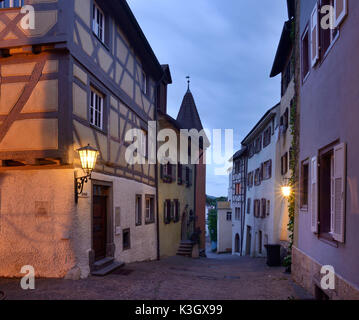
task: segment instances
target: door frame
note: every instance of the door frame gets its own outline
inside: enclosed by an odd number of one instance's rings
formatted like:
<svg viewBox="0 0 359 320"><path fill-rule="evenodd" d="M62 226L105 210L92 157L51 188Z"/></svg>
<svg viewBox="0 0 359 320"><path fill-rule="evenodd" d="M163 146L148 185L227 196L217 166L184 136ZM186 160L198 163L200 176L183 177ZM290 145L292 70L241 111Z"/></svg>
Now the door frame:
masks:
<svg viewBox="0 0 359 320"><path fill-rule="evenodd" d="M113 183L109 181L104 181L93 179L91 179L91 207L90 211L91 217L90 233L91 249L89 252L89 263L91 271L95 262L95 252L93 249L93 198L94 194L93 192L94 186L98 186L107 188L108 192L107 191L107 196L106 229L106 253L105 257L114 258L115 251L114 236L114 228L113 205Z"/></svg>

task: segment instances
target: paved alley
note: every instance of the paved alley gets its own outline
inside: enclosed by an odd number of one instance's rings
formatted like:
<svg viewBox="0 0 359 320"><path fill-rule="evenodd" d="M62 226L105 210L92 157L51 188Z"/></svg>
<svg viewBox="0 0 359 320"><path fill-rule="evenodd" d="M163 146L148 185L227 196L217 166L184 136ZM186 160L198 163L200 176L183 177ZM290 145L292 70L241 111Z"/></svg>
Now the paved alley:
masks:
<svg viewBox="0 0 359 320"><path fill-rule="evenodd" d="M129 264L124 267L116 274L112 274L105 277L90 277L86 279L77 281L56 279L36 279L36 290L27 291L21 290L19 279L0 279L0 289L6 292L7 299L117 299L121 300L132 299L155 300L233 300L271 300L306 299L310 298L303 290L292 282L289 275L284 273L284 267L271 268L266 265L264 259L257 259L227 255L218 255L209 253L208 258L193 259L176 256L159 261Z"/></svg>

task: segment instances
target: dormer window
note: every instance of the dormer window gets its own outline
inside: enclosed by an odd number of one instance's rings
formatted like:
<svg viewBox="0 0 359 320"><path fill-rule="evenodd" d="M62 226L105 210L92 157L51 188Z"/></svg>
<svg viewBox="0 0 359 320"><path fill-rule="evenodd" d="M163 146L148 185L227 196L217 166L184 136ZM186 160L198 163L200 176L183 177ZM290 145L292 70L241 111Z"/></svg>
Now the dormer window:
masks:
<svg viewBox="0 0 359 320"><path fill-rule="evenodd" d="M93 25L92 27L93 31L100 41L104 43L105 39L105 16L103 12L98 5L94 2L93 7Z"/></svg>
<svg viewBox="0 0 359 320"><path fill-rule="evenodd" d="M0 8L18 8L24 6L24 0L5 0L0 2Z"/></svg>

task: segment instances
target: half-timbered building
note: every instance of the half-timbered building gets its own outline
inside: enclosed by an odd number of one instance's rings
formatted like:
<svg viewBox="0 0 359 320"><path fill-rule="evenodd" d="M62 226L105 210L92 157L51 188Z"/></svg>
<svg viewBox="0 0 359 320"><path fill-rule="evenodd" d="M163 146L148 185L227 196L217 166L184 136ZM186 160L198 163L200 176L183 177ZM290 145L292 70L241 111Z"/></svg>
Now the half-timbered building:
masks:
<svg viewBox="0 0 359 320"><path fill-rule="evenodd" d="M158 86L165 73L147 41L126 1L82 0L26 0L3 2L0 11L0 58L1 86L0 107L0 257L0 276L18 276L23 265L32 265L38 277L85 277L90 273L103 274L125 262L157 259L156 202L156 166L147 164L128 164L125 158L127 131L133 128L141 129L146 137L149 121L156 119L156 103L160 103ZM75 202L76 178L84 175L77 150L88 145L98 150L99 154L94 172ZM26 28L22 20L26 14L21 12L21 5L30 5L34 10L35 28Z"/></svg>

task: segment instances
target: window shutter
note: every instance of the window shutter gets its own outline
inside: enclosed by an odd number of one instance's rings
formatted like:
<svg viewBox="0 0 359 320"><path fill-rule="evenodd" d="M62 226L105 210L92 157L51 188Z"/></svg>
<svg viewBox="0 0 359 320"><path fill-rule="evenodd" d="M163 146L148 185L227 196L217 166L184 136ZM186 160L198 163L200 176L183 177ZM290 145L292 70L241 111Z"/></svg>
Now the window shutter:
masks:
<svg viewBox="0 0 359 320"><path fill-rule="evenodd" d="M164 178L164 165L162 164L160 164L160 177L162 181Z"/></svg>
<svg viewBox="0 0 359 320"><path fill-rule="evenodd" d="M172 180L175 181L176 181L176 175L177 173L176 166L177 165L173 164L170 166L172 167L171 171L172 175Z"/></svg>
<svg viewBox="0 0 359 320"><path fill-rule="evenodd" d="M168 223L167 220L167 202L165 199L164 204L164 223L167 224Z"/></svg>
<svg viewBox="0 0 359 320"><path fill-rule="evenodd" d="M313 233L318 233L318 201L317 203L318 195L318 185L317 180L318 172L317 157L313 157L311 161L311 229Z"/></svg>
<svg viewBox="0 0 359 320"><path fill-rule="evenodd" d="M338 26L342 23L348 12L347 9L347 0L335 0L334 4L335 20L335 28L340 27Z"/></svg>
<svg viewBox="0 0 359 320"><path fill-rule="evenodd" d="M317 62L319 58L319 35L318 20L319 16L318 7L318 2L315 6L313 11L311 15L311 66L314 67Z"/></svg>
<svg viewBox="0 0 359 320"><path fill-rule="evenodd" d="M344 143L339 145L334 148L334 169L333 175L334 181L334 207L332 211L331 224L331 232L335 240L339 242L344 243L345 224L345 200L346 196L345 192L346 180L346 144Z"/></svg>
<svg viewBox="0 0 359 320"><path fill-rule="evenodd" d="M170 220L174 221L175 220L174 217L174 211L175 203L176 202L172 201L170 203L171 208L170 213Z"/></svg>

